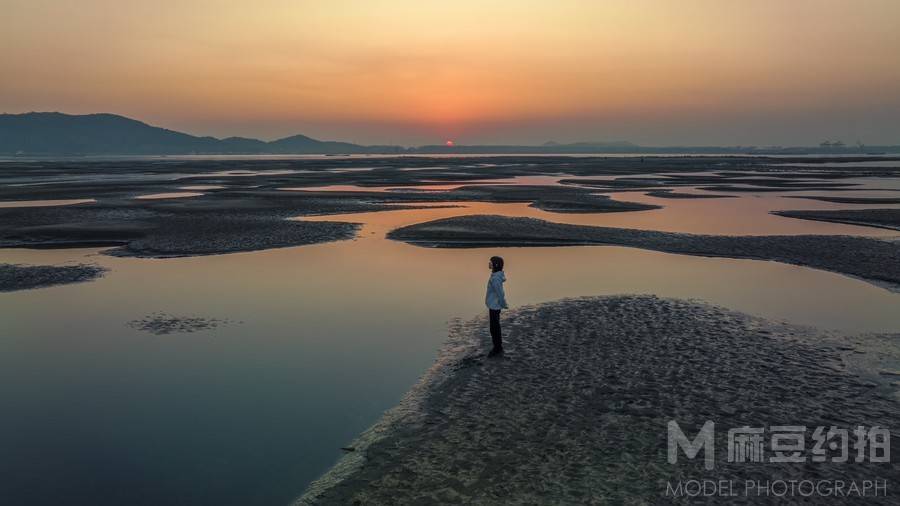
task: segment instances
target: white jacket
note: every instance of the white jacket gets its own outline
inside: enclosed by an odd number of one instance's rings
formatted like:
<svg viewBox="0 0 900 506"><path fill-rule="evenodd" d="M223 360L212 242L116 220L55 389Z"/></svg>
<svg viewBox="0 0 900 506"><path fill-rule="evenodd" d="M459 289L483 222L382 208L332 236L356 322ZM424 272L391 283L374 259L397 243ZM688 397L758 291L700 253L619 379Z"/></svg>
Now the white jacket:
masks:
<svg viewBox="0 0 900 506"><path fill-rule="evenodd" d="M485 303L488 308L493 310L504 309L508 307L505 297L503 283L507 280L503 271L498 271L492 273L488 281L485 299Z"/></svg>

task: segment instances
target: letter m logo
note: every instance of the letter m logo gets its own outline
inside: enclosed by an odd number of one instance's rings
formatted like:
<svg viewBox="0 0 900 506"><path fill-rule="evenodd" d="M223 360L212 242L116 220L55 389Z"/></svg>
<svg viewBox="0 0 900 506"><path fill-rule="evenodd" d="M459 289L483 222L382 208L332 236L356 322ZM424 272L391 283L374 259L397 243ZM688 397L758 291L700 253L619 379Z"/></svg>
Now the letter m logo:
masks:
<svg viewBox="0 0 900 506"><path fill-rule="evenodd" d="M714 422L708 419L692 442L688 439L675 420L668 421L668 463L672 464L676 464L678 459L678 448L680 447L688 459L694 459L701 450L704 450L704 465L705 469L710 470L714 468L714 462L715 458L714 451Z"/></svg>

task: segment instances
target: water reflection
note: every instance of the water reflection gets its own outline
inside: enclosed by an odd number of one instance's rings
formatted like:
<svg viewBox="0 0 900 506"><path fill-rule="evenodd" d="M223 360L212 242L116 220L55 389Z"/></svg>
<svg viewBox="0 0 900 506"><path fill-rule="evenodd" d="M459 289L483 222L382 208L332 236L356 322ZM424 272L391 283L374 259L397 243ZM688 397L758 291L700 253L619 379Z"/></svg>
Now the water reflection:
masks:
<svg viewBox="0 0 900 506"><path fill-rule="evenodd" d="M182 190L195 191L200 191L213 190L224 189L228 187L221 185L194 185L190 186L183 186L178 188Z"/></svg>
<svg viewBox="0 0 900 506"><path fill-rule="evenodd" d="M51 199L49 200L31 200L9 201L0 201L0 208L15 208L38 207L65 206L79 204L96 202L96 199Z"/></svg>
<svg viewBox="0 0 900 506"><path fill-rule="evenodd" d="M738 235L784 235L805 234L887 236L896 236L899 232L868 227L793 219L770 214L772 211L800 209L812 210L869 207L894 207L883 205L873 205L854 206L804 199L784 198L789 196L806 194L852 196L844 194L849 192L763 192L755 194L743 194L738 198L708 199L670 199L653 197L634 192L616 194L617 199L664 206L662 210L631 213L617 213L600 216L604 225L621 227L707 234Z"/></svg>
<svg viewBox="0 0 900 506"><path fill-rule="evenodd" d="M666 204L666 210L593 215L548 213L520 204L466 204L465 208L435 208L312 218L364 223L359 239L311 246L208 257L151 260L97 256L95 250L0 250L0 262L24 263L96 262L111 269L106 277L96 282L0 295L0 319L4 327L0 344L0 398L6 415L0 418L0 467L5 471L0 495L36 498L28 503L123 504L285 504L339 456L339 449L394 404L431 362L445 335L447 320L481 313L486 257L499 251L507 260L509 298L514 306L573 296L624 293L654 293L662 296L696 298L772 319L855 332L900 330L899 295L862 281L827 272L773 262L684 256L617 247L450 249L421 248L384 239L384 233L394 227L447 216L481 213L533 216L557 221L697 232L793 233L799 230L884 233L876 229L767 217L773 205L792 205L793 200L770 197L674 202L628 193L627 199ZM124 325L155 311L244 321L240 324L187 335L153 336ZM829 203L799 202L803 207Z"/></svg>
<svg viewBox="0 0 900 506"><path fill-rule="evenodd" d="M844 205L799 199L786 199L769 195L736 199L668 199L651 197L635 192L615 194L618 199L666 206L662 209L632 212L602 213L557 213L544 211L524 203L446 202L426 204L430 206L458 206L453 207L404 212L386 212L303 217L298 219L321 221L346 221L366 224L364 238L380 238L391 229L428 220L464 215L487 214L527 217L568 224L616 227L704 234L758 235L813 234L840 235L862 235L878 237L891 237L900 235L897 231L861 226L793 219L769 214L771 210L790 209L833 209Z"/></svg>
<svg viewBox="0 0 900 506"><path fill-rule="evenodd" d="M194 197L204 195L200 192L184 191L186 192L168 192L151 194L143 195L135 197L135 199L142 200L155 200L160 199L181 198Z"/></svg>

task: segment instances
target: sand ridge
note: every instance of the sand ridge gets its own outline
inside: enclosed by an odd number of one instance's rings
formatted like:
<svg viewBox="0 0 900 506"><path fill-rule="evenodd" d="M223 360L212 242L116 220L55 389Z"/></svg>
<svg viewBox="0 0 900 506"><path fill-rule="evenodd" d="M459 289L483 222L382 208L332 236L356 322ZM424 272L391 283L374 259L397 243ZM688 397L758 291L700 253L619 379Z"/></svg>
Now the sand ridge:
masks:
<svg viewBox="0 0 900 506"><path fill-rule="evenodd" d="M440 219L399 228L388 233L387 238L422 246L455 248L518 246L614 245L691 255L771 260L828 270L864 279L895 291L900 290L900 243L863 237L833 235L755 236L733 236L693 234L606 227L561 224L532 218L485 215L471 215Z"/></svg>
<svg viewBox="0 0 900 506"><path fill-rule="evenodd" d="M783 217L859 225L896 230L900 231L900 209L894 208L877 208L875 209L806 210L792 210L776 211L772 213ZM900 199L895 201L882 203L900 203Z"/></svg>

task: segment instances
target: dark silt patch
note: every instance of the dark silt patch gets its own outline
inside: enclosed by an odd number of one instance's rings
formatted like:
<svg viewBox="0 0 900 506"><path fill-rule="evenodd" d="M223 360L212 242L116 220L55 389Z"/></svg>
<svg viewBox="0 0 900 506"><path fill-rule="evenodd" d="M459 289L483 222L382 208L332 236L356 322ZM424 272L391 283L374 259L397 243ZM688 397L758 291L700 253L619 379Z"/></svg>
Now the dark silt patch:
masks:
<svg viewBox="0 0 900 506"><path fill-rule="evenodd" d="M775 211L771 213L784 217L849 224L875 227L896 230L900 230L900 209L892 208L885 208L881 209L824 210L795 210Z"/></svg>
<svg viewBox="0 0 900 506"><path fill-rule="evenodd" d="M127 326L139 330L157 335L164 335L176 333L191 333L195 332L215 329L221 326L236 323L243 323L225 319L208 318L193 316L182 316L172 315L161 312L156 312L148 315L143 318L128 322Z"/></svg>
<svg viewBox="0 0 900 506"><path fill-rule="evenodd" d="M750 193L773 192L810 191L820 190L837 191L845 191L856 190L856 188L846 185L826 185L787 186L747 186L725 185L699 186L698 189L716 192Z"/></svg>
<svg viewBox="0 0 900 506"><path fill-rule="evenodd" d="M615 200L606 196L595 195L595 196L573 199L541 198L534 201L530 206L550 212L563 213L594 213L640 211L646 210L661 209L662 206Z"/></svg>
<svg viewBox="0 0 900 506"><path fill-rule="evenodd" d="M105 253L116 256L170 257L218 254L311 244L352 238L358 228L357 224L338 222L304 222L287 220L291 216L333 211L350 212L379 210L387 206L364 203L336 203L332 201L309 201L302 199L271 199L264 195L228 198L212 198L194 197L191 204L159 201L110 201L71 206L22 209L0 209L0 247L55 248L90 246L117 246Z"/></svg>
<svg viewBox="0 0 900 506"><path fill-rule="evenodd" d="M859 204L870 204L874 205L883 204L900 204L900 198L890 197L854 197L832 196L790 196L790 198L806 199L834 203Z"/></svg>
<svg viewBox="0 0 900 506"><path fill-rule="evenodd" d="M707 193L682 193L669 190L654 190L652 191L646 192L646 195L659 198L674 199L706 199L729 198L738 198L734 195L722 195Z"/></svg>
<svg viewBox="0 0 900 506"><path fill-rule="evenodd" d="M814 428L893 427L900 414L894 387L858 377L852 357L866 349L860 336L851 340L809 329L774 323L703 303L646 296L617 296L573 299L519 308L502 314L507 354L503 359L486 359L483 351L491 345L484 316L452 329L444 357L399 405L348 447L353 449L332 470L313 484L295 504L669 504L681 502L665 495L667 483L683 480L823 480L892 480L900 473L899 461L838 463L833 461L809 462ZM781 425L806 427L806 462L728 462L727 430L747 426L769 430ZM667 424L673 420L692 438L707 420L715 421L715 469L704 470L702 456L691 460L682 455L676 464L667 463ZM784 504L785 497L742 495L727 498L729 504ZM845 497L794 498L806 504L839 504ZM867 504L896 504L896 492L890 489L887 497L867 497Z"/></svg>
<svg viewBox="0 0 900 506"><path fill-rule="evenodd" d="M128 242L123 246L106 251L107 255L125 257L164 258L223 254L312 244L353 238L358 228L357 224L338 222L310 222L248 217L196 215L167 220L165 227Z"/></svg>
<svg viewBox="0 0 900 506"><path fill-rule="evenodd" d="M618 191L637 190L663 191L680 187L699 187L704 190L730 192L774 192L824 190L844 190L853 189L858 184L835 182L835 180L851 177L845 173L828 173L799 171L793 174L787 174L768 171L758 167L754 172L711 171L707 174L647 174L626 176L613 179L562 179L560 183ZM702 170L702 165L698 165L698 170ZM715 168L706 166L707 170Z"/></svg>
<svg viewBox="0 0 900 506"><path fill-rule="evenodd" d="M39 266L12 264L0 264L0 292L6 292L38 288L89 281L102 277L106 270L100 266L83 264L68 266Z"/></svg>
<svg viewBox="0 0 900 506"><path fill-rule="evenodd" d="M802 235L792 236L732 236L706 235L562 224L530 218L473 215L448 218L403 227L389 232L388 238L422 246L449 247L615 245L691 255L772 260L833 271L883 284L894 291L900 287L900 243L853 236Z"/></svg>
<svg viewBox="0 0 900 506"><path fill-rule="evenodd" d="M637 211L658 209L662 206L615 200L605 195L597 195L590 190L568 186L514 185L471 185L434 195L447 200L502 202L529 202L530 206L550 212L565 213L596 213Z"/></svg>

